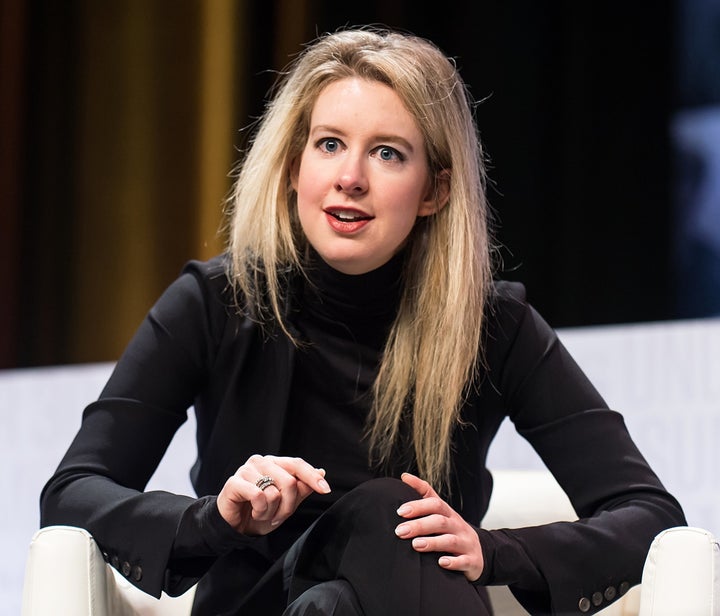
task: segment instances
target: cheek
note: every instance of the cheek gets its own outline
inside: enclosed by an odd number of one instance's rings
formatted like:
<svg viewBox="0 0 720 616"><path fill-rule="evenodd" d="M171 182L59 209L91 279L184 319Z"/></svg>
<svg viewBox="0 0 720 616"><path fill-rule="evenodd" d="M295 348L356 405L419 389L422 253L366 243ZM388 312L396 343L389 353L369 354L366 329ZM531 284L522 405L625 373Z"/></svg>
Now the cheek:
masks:
<svg viewBox="0 0 720 616"><path fill-rule="evenodd" d="M305 202L316 200L318 196L322 194L322 179L313 167L312 163L304 162L299 166L293 185L297 194L298 204Z"/></svg>
<svg viewBox="0 0 720 616"><path fill-rule="evenodd" d="M298 213L301 218L310 211L312 205L316 200L315 196L312 193L312 183L303 182L301 178L296 187L296 200Z"/></svg>
<svg viewBox="0 0 720 616"><path fill-rule="evenodd" d="M294 186L296 194L296 210L301 225L307 232L307 226L312 224L312 215L317 208L316 204L322 201L321 197L318 190L317 183L310 180L307 174L302 172L298 175Z"/></svg>
<svg viewBox="0 0 720 616"><path fill-rule="evenodd" d="M393 215L396 219L405 220L410 224L419 214L423 201L424 194L418 189L418 183L414 182L394 186L390 185L385 193L387 198L386 202L393 211Z"/></svg>

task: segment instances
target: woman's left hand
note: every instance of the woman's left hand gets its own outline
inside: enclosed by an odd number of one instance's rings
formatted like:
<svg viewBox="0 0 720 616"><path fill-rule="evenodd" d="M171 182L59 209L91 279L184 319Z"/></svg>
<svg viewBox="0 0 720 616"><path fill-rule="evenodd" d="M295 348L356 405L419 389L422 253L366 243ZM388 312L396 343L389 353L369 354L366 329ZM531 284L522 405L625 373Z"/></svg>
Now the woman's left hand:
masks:
<svg viewBox="0 0 720 616"><path fill-rule="evenodd" d="M438 564L445 569L463 572L468 581L476 581L482 573L484 566L483 554L478 534L452 507L439 497L429 483L409 473L404 473L400 479L421 494L421 499L405 503L396 512L406 520L396 527L396 534L403 539L411 539L413 548L419 552L442 552L445 554L439 558Z"/></svg>

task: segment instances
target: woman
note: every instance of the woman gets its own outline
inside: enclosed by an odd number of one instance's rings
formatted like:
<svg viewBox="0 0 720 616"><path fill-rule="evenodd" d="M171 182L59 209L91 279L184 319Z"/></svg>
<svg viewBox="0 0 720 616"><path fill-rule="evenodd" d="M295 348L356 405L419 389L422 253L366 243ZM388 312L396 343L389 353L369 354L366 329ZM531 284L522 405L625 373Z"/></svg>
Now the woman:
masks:
<svg viewBox="0 0 720 616"><path fill-rule="evenodd" d="M43 524L71 524L87 528L114 565L146 592L180 594L199 580L194 609L199 614L488 614L487 584L507 584L531 613L567 613L602 607L639 579L650 541L663 528L684 524L683 513L637 451L618 413L610 411L547 325L527 303L521 285L492 281L482 158L468 94L452 62L430 42L408 35L358 28L320 37L298 57L268 108L236 180L228 253L206 263L192 262L153 307L123 355L99 399L86 409L80 431L41 497ZM581 521L512 530L485 531L478 528L490 498L491 478L484 465L489 446L505 416L530 441L571 498ZM142 491L191 405L197 416L198 457L191 476L199 498ZM586 598L600 592L600 606Z"/></svg>

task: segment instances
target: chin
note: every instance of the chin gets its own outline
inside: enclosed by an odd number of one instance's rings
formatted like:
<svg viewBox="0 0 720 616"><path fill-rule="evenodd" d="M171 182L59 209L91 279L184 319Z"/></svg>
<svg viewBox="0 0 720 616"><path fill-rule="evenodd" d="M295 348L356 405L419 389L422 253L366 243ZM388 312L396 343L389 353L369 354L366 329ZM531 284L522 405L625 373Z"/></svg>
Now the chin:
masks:
<svg viewBox="0 0 720 616"><path fill-rule="evenodd" d="M376 268L376 266L351 260L342 261L338 260L327 260L329 265L340 272L347 275L358 275L366 273Z"/></svg>
<svg viewBox="0 0 720 616"><path fill-rule="evenodd" d="M357 275L366 273L375 269L381 265L377 260L356 255L319 253L325 262L333 268L344 274L351 275Z"/></svg>

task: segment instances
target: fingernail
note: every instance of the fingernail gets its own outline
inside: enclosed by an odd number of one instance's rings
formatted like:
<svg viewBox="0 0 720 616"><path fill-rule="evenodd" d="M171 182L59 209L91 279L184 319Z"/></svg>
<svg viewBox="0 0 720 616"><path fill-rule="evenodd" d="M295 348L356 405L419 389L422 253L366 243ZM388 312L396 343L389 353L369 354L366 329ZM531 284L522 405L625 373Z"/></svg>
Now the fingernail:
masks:
<svg viewBox="0 0 720 616"><path fill-rule="evenodd" d="M318 485L323 492L327 493L331 492L331 489L329 485L325 479L321 479L318 481Z"/></svg>
<svg viewBox="0 0 720 616"><path fill-rule="evenodd" d="M280 520L274 520L270 522L270 524L273 528L274 527L280 524Z"/></svg>
<svg viewBox="0 0 720 616"><path fill-rule="evenodd" d="M410 531L409 526L402 524L397 527L396 526L395 532L397 536L401 537L407 535Z"/></svg>
<svg viewBox="0 0 720 616"><path fill-rule="evenodd" d="M446 557L441 557L438 562L440 566L446 567L450 565L450 559Z"/></svg>
<svg viewBox="0 0 720 616"><path fill-rule="evenodd" d="M401 507L397 509L397 514L400 516L404 516L410 514L412 510L410 506L406 505L402 505Z"/></svg>
<svg viewBox="0 0 720 616"><path fill-rule="evenodd" d="M417 538L412 541L413 548L419 548L421 549L427 547L427 542L425 539L421 538Z"/></svg>

